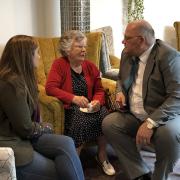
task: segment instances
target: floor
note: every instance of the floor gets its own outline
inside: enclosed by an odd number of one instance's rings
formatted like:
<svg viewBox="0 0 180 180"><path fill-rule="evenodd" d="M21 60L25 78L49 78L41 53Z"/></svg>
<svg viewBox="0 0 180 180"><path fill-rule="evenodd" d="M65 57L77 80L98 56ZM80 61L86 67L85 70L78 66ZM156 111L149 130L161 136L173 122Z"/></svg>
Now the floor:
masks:
<svg viewBox="0 0 180 180"><path fill-rule="evenodd" d="M129 180L122 171L120 167L120 165L116 156L111 146L108 146L107 150L110 162L111 162L114 167L116 171L116 174L113 176L109 176L105 175L101 169L96 162L95 157L97 152L97 148L96 146L92 146L83 150L80 156L84 171L85 176L85 180ZM155 161L155 155L156 154L145 151L142 151L141 153L143 157L143 158L148 165L151 170L153 171L153 165ZM168 179L169 180L180 180L180 161L178 161L178 162L174 169L174 173L172 173Z"/></svg>
<svg viewBox="0 0 180 180"><path fill-rule="evenodd" d="M123 177L123 179L122 178L123 175L121 170L120 169L119 164L117 158L114 153L112 149L113 148L108 147L108 151L109 159L112 164L116 170L116 175L112 176L108 176L105 174L104 174L102 170L97 163L95 159L96 154L97 150L97 147L91 147L82 151L81 156L80 156L84 171L85 175L85 180L118 180L128 180L127 178Z"/></svg>

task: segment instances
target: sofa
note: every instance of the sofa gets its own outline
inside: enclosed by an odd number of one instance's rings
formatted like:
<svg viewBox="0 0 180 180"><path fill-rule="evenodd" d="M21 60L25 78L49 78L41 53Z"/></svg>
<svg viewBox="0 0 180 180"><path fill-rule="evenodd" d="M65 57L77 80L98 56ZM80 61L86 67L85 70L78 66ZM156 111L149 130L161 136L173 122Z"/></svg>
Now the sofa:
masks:
<svg viewBox="0 0 180 180"><path fill-rule="evenodd" d="M39 66L36 70L37 78L38 82L39 98L40 108L41 114L43 121L48 122L53 124L54 129L55 133L59 134L63 134L64 130L64 111L63 106L61 101L54 97L48 96L46 94L45 89L45 85L47 76L52 64L53 60L62 55L58 52L59 40L60 37L48 38L38 37L34 37L34 38L37 42L39 46L40 59ZM114 56L110 57L107 51L108 50L104 48L105 46L103 45L105 36L104 36L103 32L91 32L87 34L86 33L87 39L87 59L91 60L100 70L101 72L106 68L107 63L110 63L110 66L112 66L111 63L112 61L114 66L119 66L119 62L118 58ZM105 78L102 78L102 82L103 86L105 89L109 89L110 92L115 90L115 88L116 82L113 80ZM103 73L102 72L102 77L103 77Z"/></svg>

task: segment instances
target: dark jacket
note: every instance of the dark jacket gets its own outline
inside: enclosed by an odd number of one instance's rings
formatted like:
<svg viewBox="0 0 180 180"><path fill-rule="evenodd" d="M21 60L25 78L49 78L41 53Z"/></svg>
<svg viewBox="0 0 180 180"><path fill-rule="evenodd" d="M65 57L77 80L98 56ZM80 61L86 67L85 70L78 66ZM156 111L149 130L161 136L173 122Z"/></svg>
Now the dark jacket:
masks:
<svg viewBox="0 0 180 180"><path fill-rule="evenodd" d="M31 118L33 111L33 109L29 107L29 106L27 102L27 97L24 91L24 88L19 86L16 91L15 89L11 84L5 81L1 80L0 81L0 134L0 147L10 147L14 150L16 166L25 165L31 161L33 157L33 149L31 144L27 137L31 134L32 130L32 122Z"/></svg>

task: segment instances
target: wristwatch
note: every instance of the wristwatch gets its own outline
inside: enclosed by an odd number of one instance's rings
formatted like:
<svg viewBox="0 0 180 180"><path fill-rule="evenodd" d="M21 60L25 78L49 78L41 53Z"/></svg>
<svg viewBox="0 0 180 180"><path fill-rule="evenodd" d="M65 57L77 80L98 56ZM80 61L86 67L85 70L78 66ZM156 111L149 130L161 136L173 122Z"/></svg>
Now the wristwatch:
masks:
<svg viewBox="0 0 180 180"><path fill-rule="evenodd" d="M153 129L154 127L155 126L151 123L147 121L147 128L149 129Z"/></svg>

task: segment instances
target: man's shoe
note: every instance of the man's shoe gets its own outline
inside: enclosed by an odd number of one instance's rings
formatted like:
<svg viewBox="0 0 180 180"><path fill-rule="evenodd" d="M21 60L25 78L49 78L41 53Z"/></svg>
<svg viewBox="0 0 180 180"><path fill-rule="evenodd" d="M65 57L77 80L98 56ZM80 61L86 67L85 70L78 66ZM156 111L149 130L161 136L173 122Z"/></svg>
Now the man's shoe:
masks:
<svg viewBox="0 0 180 180"><path fill-rule="evenodd" d="M96 160L98 163L98 164L102 169L105 174L111 176L115 174L115 169L114 168L108 160L107 162L107 160L102 163L100 161L98 157L96 155Z"/></svg>

